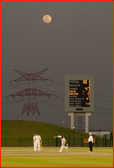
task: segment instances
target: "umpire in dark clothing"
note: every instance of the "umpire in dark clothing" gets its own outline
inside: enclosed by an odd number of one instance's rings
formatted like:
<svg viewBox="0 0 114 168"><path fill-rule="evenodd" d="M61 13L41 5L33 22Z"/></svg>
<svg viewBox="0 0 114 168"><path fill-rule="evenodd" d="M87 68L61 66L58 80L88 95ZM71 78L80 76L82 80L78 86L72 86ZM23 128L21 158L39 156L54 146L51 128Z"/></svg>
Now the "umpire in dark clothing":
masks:
<svg viewBox="0 0 114 168"><path fill-rule="evenodd" d="M89 133L89 139L88 140L89 144L90 152L92 152L92 148L93 138L91 133Z"/></svg>

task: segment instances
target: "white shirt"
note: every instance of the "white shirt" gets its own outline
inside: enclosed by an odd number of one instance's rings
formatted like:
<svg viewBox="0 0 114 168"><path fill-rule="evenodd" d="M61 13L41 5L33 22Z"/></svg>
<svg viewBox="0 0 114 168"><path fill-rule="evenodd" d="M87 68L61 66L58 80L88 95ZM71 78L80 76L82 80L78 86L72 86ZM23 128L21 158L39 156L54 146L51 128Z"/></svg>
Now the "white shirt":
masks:
<svg viewBox="0 0 114 168"><path fill-rule="evenodd" d="M36 136L37 135L33 136L33 143L36 143Z"/></svg>
<svg viewBox="0 0 114 168"><path fill-rule="evenodd" d="M61 140L62 145L64 143L65 144L66 143L66 139L63 137ZM61 138L63 136L58 135L58 138Z"/></svg>
<svg viewBox="0 0 114 168"><path fill-rule="evenodd" d="M92 142L93 144L93 137L91 135L88 140L88 142Z"/></svg>
<svg viewBox="0 0 114 168"><path fill-rule="evenodd" d="M39 135L37 136L36 134L36 138L35 136L36 140L36 141L39 145L41 143L40 140L41 140L41 136Z"/></svg>

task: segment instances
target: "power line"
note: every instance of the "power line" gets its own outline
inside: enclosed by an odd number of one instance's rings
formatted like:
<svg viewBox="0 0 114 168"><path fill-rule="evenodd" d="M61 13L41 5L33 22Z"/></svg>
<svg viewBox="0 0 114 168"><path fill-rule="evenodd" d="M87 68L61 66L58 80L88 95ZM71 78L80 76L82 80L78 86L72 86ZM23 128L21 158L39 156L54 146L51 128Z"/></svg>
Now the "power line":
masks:
<svg viewBox="0 0 114 168"><path fill-rule="evenodd" d="M96 93L94 94L99 95L105 97L110 97L113 98L111 96L100 94ZM52 92L57 93L63 95L63 93L54 91L51 91ZM26 84L19 82L21 86L22 85L26 85ZM43 89L42 88L36 86L37 87L35 88ZM10 87L10 85L8 86L1 86L4 87ZM46 90L50 91L50 90L46 89L44 89L42 90ZM29 84L32 84L32 82L29 82ZM104 100L99 100L102 101ZM96 98L95 100L97 100Z"/></svg>
<svg viewBox="0 0 114 168"><path fill-rule="evenodd" d="M103 102L107 101L105 102L111 102L112 104L113 100L111 101L104 100L94 99L97 101L105 101Z"/></svg>
<svg viewBox="0 0 114 168"><path fill-rule="evenodd" d="M103 96L106 97L111 97L112 98L114 96L110 96L102 94L94 93L97 95Z"/></svg>
<svg viewBox="0 0 114 168"><path fill-rule="evenodd" d="M104 109L113 111L113 109L104 107L97 106L94 108L100 109Z"/></svg>
<svg viewBox="0 0 114 168"><path fill-rule="evenodd" d="M106 114L111 114L112 116L113 112L112 113L106 112L101 112L95 111L94 113Z"/></svg>
<svg viewBox="0 0 114 168"><path fill-rule="evenodd" d="M49 106L57 108L59 108L63 109L65 107L57 104L50 103L39 101L37 102L42 105ZM114 113L112 112L113 113L107 112L96 111L92 113L96 114L95 113L103 114L107 114L112 115ZM3 104L10 104L7 102L0 102ZM10 102L13 103L19 103L17 102Z"/></svg>

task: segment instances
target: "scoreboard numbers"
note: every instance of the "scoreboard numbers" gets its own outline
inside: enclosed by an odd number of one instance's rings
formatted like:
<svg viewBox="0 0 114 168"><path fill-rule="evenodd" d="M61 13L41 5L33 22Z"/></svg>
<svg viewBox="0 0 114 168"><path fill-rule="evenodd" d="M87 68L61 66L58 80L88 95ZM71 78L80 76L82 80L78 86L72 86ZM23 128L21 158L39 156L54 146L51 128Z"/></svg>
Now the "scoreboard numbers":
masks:
<svg viewBox="0 0 114 168"><path fill-rule="evenodd" d="M66 75L65 78L65 111L70 112L78 112L80 111L85 112L94 111L94 76L92 75Z"/></svg>
<svg viewBox="0 0 114 168"><path fill-rule="evenodd" d="M90 80L69 80L69 107L90 107Z"/></svg>

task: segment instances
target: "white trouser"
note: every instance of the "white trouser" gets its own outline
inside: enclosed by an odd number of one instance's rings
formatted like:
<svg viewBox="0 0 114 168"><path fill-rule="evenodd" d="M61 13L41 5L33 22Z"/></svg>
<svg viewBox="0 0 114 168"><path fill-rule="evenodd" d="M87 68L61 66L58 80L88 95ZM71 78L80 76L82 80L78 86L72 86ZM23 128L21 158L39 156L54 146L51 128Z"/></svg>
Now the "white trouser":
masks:
<svg viewBox="0 0 114 168"><path fill-rule="evenodd" d="M67 146L66 148L65 144L63 144L60 149L60 151L61 153L64 147L67 151Z"/></svg>
<svg viewBox="0 0 114 168"><path fill-rule="evenodd" d="M36 151L36 142L34 142L34 151Z"/></svg>
<svg viewBox="0 0 114 168"><path fill-rule="evenodd" d="M38 151L41 151L41 148L40 143L36 142L36 150L38 147Z"/></svg>

